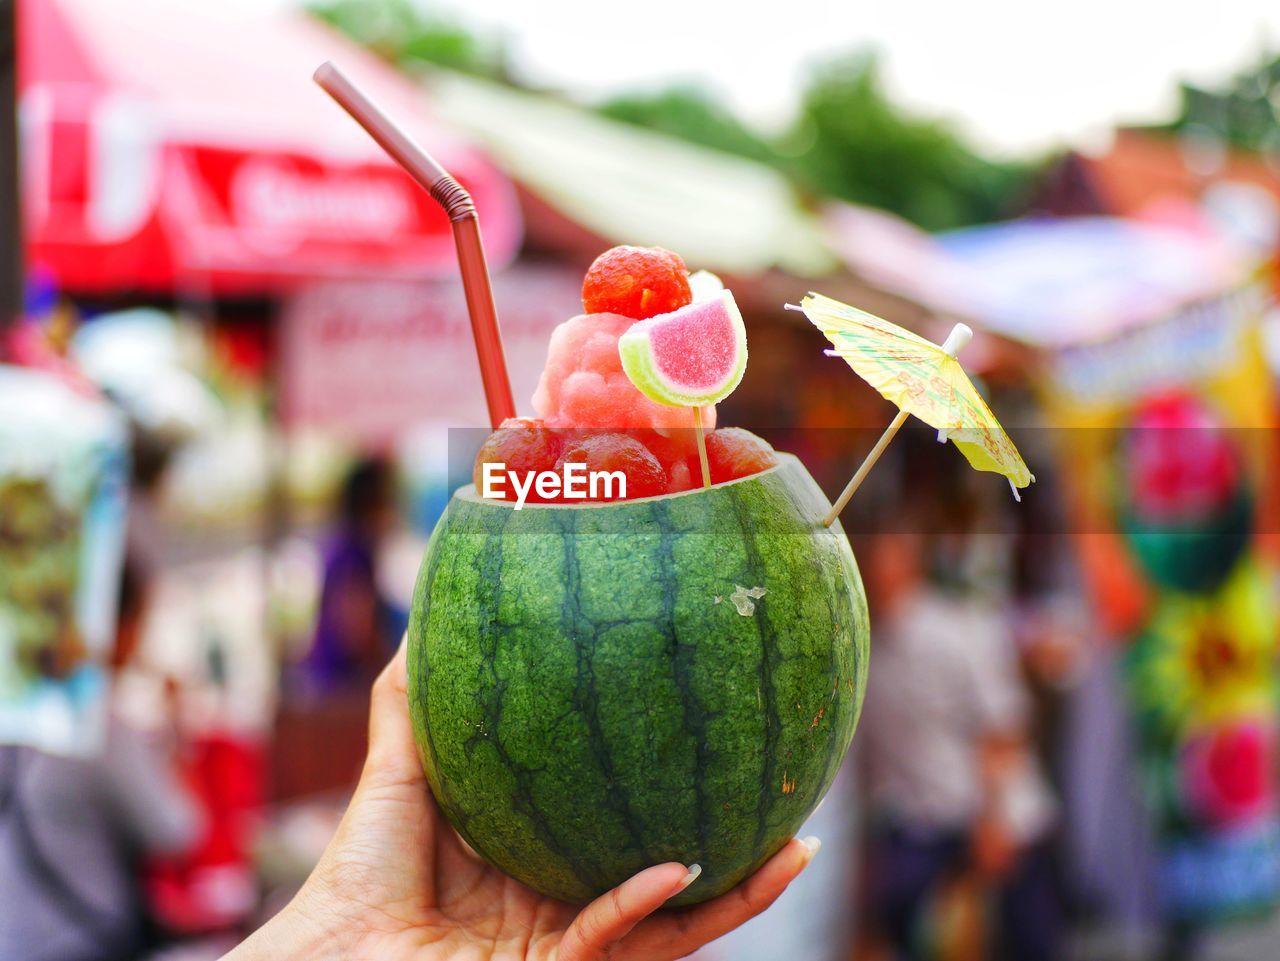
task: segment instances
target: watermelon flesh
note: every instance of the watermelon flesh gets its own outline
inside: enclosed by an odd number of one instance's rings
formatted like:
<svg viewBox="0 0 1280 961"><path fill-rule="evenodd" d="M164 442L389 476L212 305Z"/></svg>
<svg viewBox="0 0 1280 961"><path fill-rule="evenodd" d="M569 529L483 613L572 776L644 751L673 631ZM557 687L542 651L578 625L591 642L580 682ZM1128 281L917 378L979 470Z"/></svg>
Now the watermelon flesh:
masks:
<svg viewBox="0 0 1280 961"><path fill-rule="evenodd" d="M567 462L583 464L587 471L619 471L627 477L626 497L630 499L662 495L668 493L668 481L666 472L655 456L638 440L625 434L611 433L590 433L571 438L564 443L556 468L562 471ZM616 499L601 493L607 499Z"/></svg>
<svg viewBox="0 0 1280 961"><path fill-rule="evenodd" d="M562 462L559 453L567 439L592 435L603 438L592 445L594 458L628 474L628 499L691 490L700 476L692 410L654 401L641 392L624 371L619 341L638 322L618 314L598 313L577 316L559 325L551 336L547 360L533 398L536 418L517 418L502 425L483 445L474 465L477 488L484 463L506 463L509 469L554 471ZM765 442L743 431L725 435L719 442L729 466L715 472L717 482L742 477L773 465L772 450ZM714 357L733 351L733 331L723 324L707 325L706 318L722 315L723 309L714 305L727 294L721 289L710 293L711 300L684 308L696 312L688 318L680 318L658 339L666 347L674 336L690 333L686 322L699 324L711 335L705 354ZM660 483L649 464L628 449L635 440L656 458L663 472ZM717 410L711 403L702 405L703 421L710 437L714 431ZM517 499L509 486L503 490L504 499ZM698 372L686 365L683 375L694 378ZM751 449L740 457L732 453L740 447ZM709 364L699 365L706 380ZM673 319L681 311L660 316Z"/></svg>
<svg viewBox="0 0 1280 961"><path fill-rule="evenodd" d="M559 325L551 336L546 363L533 397L533 406L538 416L550 428L587 428L613 430L646 429L666 432L694 427L693 411L666 406L648 398L627 378L619 353L619 338L636 323L633 319L616 314L598 313L577 316ZM704 426L713 427L715 422L714 408L704 411Z"/></svg>
<svg viewBox="0 0 1280 961"><path fill-rule="evenodd" d="M415 589L409 628L409 703L417 743L431 789L447 819L479 854L521 882L549 896L585 903L650 865L667 861L702 865L702 876L671 903L686 904L714 898L749 876L794 835L829 787L851 742L865 690L869 637L866 603L855 559L838 524L827 529L818 522L830 505L796 458L781 454L776 466L743 479L672 496L594 505L529 505L521 512L465 488L457 492L432 537Z"/></svg>
<svg viewBox="0 0 1280 961"><path fill-rule="evenodd" d="M484 442L474 462L473 482L480 491L485 463L502 464L505 470L520 473L547 471L562 472L565 462L584 463L589 471L620 471L627 476L626 500L692 490L700 475L696 443L691 431L679 430L663 434L650 430L611 431L550 428L537 418L517 418L507 421ZM746 477L777 465L777 454L767 442L742 428L722 428L706 433L711 482L717 484ZM500 500L519 500L516 490L507 484L498 492ZM533 502L568 502L559 495L548 497L529 496Z"/></svg>
<svg viewBox="0 0 1280 961"><path fill-rule="evenodd" d="M723 290L711 298L635 324L620 337L619 344L622 366L627 376L647 398L660 404L682 408L703 407L724 399L736 388L744 373L747 361L747 347L745 326L731 292Z"/></svg>
<svg viewBox="0 0 1280 961"><path fill-rule="evenodd" d="M704 398L725 395L737 385L746 363L745 334L733 297L711 277L704 299L672 312L639 322L615 313L582 314L559 325L551 336L546 363L532 401L538 417L512 420L487 440L474 463L477 488L484 463L506 463L509 469L553 471L564 461L558 455L566 439L588 435L600 438L592 443L593 462L609 463L628 474L628 499L692 490L700 477L692 408L672 405L670 389L652 389L668 400L659 401L641 391L624 367L623 340L629 335L663 363L653 368L655 383L685 385L699 392L715 484L746 476L775 465L772 447L743 430L717 436L715 403ZM662 470L661 480L629 447L636 441L655 457ZM502 491L504 499L518 499L509 486ZM642 357L632 362L645 371L648 362Z"/></svg>

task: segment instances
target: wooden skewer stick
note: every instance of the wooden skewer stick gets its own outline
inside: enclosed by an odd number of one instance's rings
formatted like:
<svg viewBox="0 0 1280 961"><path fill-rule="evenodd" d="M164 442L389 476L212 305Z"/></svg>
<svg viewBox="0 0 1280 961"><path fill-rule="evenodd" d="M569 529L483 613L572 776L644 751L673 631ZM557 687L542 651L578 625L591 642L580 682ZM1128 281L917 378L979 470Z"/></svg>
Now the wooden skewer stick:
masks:
<svg viewBox="0 0 1280 961"><path fill-rule="evenodd" d="M864 460L824 519L823 526L830 527L855 493L889 444L911 414L901 409Z"/></svg>
<svg viewBox="0 0 1280 961"><path fill-rule="evenodd" d="M896 416L878 440L823 520L823 527L830 527L855 493L879 458L910 415L907 410L900 410ZM948 356L955 357L972 338L972 331L966 324L956 324L941 347Z"/></svg>
<svg viewBox="0 0 1280 961"><path fill-rule="evenodd" d="M697 444L704 488L710 488L711 482L708 457L706 447L702 411L701 407L695 406L693 409Z"/></svg>

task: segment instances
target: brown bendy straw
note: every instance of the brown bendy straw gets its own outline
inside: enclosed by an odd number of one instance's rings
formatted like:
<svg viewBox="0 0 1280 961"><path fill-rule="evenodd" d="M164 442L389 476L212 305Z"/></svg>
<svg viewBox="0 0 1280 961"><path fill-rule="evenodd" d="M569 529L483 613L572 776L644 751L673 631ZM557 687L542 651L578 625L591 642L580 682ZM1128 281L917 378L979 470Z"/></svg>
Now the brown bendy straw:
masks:
<svg viewBox="0 0 1280 961"><path fill-rule="evenodd" d="M468 192L437 162L378 107L332 62L325 62L315 71L314 80L365 129L374 140L444 209L451 222L491 423L496 429L504 419L516 416L494 303L492 289L473 201Z"/></svg>

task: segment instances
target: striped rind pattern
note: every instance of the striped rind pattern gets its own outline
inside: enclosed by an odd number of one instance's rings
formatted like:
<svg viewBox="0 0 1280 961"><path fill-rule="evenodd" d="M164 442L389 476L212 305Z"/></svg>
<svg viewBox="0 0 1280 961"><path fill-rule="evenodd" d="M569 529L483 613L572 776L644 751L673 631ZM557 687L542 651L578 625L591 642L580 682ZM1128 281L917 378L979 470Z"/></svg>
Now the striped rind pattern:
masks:
<svg viewBox="0 0 1280 961"><path fill-rule="evenodd" d="M675 904L705 900L730 888L770 857L792 836L828 789L852 738L865 687L869 647L868 616L857 564L841 530L819 525L828 503L799 462L785 456L780 467L745 480L686 495L586 508L525 508L455 496L429 544L418 579L410 620L409 697L415 731L430 786L447 818L474 849L505 872L543 893L569 901L585 902L649 865L671 860L703 865L703 875ZM747 616L729 599L737 585L767 590Z"/></svg>

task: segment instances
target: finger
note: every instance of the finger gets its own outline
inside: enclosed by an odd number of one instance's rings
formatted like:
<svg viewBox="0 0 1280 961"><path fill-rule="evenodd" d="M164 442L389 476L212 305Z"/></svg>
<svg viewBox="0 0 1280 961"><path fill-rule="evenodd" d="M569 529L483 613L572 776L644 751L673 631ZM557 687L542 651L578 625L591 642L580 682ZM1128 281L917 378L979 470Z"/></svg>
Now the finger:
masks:
<svg viewBox="0 0 1280 961"><path fill-rule="evenodd" d="M407 688L407 634L392 659L377 678L372 688L369 733L369 751L360 784L366 787L383 787L423 783L425 778L417 751L409 712Z"/></svg>
<svg viewBox="0 0 1280 961"><path fill-rule="evenodd" d="M627 940L625 956L639 959L681 958L734 929L768 908L813 859L820 847L820 842L815 836L803 840L793 839L752 876L728 892L704 904L682 913L649 920L637 928Z"/></svg>
<svg viewBox="0 0 1280 961"><path fill-rule="evenodd" d="M581 912L570 926L560 944L557 961L598 961L641 921L686 887L700 874L701 870L696 864L690 870L677 863L667 863L648 868L595 900Z"/></svg>

